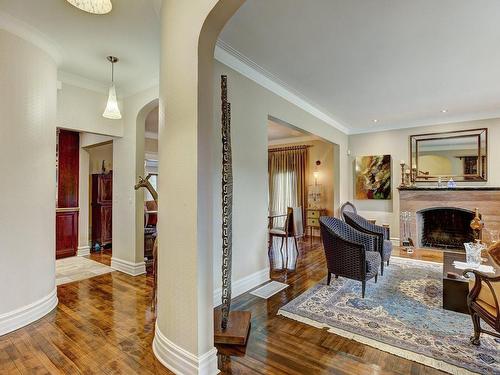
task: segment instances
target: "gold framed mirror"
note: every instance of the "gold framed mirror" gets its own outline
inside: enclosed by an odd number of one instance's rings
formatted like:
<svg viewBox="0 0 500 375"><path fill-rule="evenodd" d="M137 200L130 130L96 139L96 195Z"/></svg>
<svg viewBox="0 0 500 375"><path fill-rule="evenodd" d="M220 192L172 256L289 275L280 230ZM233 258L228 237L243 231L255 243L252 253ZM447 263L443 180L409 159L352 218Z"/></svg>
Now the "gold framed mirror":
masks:
<svg viewBox="0 0 500 375"><path fill-rule="evenodd" d="M410 135L410 146L411 176L412 182L434 182L440 179L445 182L451 178L457 182L476 182L487 181L487 148L488 144L486 128L424 134Z"/></svg>

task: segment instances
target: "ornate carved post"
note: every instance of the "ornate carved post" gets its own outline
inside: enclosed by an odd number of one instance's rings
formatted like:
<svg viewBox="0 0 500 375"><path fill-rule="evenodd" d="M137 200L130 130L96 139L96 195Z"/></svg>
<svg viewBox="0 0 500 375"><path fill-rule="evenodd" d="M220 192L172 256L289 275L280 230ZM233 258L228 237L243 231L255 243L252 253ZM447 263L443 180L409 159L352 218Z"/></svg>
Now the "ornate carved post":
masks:
<svg viewBox="0 0 500 375"><path fill-rule="evenodd" d="M227 76L221 75L222 127L222 307L214 312L214 342L219 344L242 345L246 344L250 329L251 313L247 311L230 311L231 303L231 281L232 259L232 213L233 191L232 160L231 137L230 130L231 124L231 113L230 104L227 100Z"/></svg>
<svg viewBox="0 0 500 375"><path fill-rule="evenodd" d="M230 310L231 300L231 281L232 259L232 203L233 189L232 166L232 156L230 126L230 104L227 100L227 76L223 75L221 78L222 124L222 254L222 316L221 325L222 329L226 329Z"/></svg>

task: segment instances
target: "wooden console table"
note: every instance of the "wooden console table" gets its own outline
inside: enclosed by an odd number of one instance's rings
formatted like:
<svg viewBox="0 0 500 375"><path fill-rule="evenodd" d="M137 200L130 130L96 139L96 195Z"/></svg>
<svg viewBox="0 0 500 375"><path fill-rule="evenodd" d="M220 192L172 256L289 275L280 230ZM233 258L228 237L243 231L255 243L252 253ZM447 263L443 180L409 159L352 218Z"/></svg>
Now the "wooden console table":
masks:
<svg viewBox="0 0 500 375"><path fill-rule="evenodd" d="M312 236L314 228L319 230L320 226L319 222L319 218L326 215L326 209L311 208L307 208L306 211L306 233L308 228L309 230L310 242L312 245Z"/></svg>

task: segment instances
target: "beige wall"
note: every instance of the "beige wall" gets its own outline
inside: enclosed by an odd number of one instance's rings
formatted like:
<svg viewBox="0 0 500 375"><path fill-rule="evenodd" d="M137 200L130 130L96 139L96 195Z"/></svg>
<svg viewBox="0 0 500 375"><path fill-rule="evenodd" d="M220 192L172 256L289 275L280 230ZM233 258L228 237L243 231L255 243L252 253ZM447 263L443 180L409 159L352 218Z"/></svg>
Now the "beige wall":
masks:
<svg viewBox="0 0 500 375"><path fill-rule="evenodd" d="M245 278L251 278L259 272L267 276L265 271L268 266L267 247L268 183L267 159L268 141L267 136L268 116L272 116L333 143L333 155L332 180L336 182L347 180L347 136L326 123L313 116L224 65L216 61L214 75L214 127L212 136L213 140L213 187L214 205L213 216L214 278L215 289L221 287L221 241L220 237L221 225L221 184L220 180L221 156L220 125L220 76L225 73L228 77L228 93L231 104L234 189L233 200L233 286ZM338 201L347 199L347 188L338 184L333 189L333 206L338 207ZM331 178L325 174L324 178ZM314 155L310 158L316 160Z"/></svg>
<svg viewBox="0 0 500 375"><path fill-rule="evenodd" d="M86 149L89 154L89 171L86 173L92 174L101 173L103 159L106 171L109 171L113 169L113 146L111 142L106 144L92 147L89 147Z"/></svg>
<svg viewBox="0 0 500 375"><path fill-rule="evenodd" d="M319 176L318 174L317 184L323 186L324 195L322 203L322 207L327 210L327 214L332 216L335 214L334 193L334 188L335 184L334 177L334 144L320 140L313 140L311 141L307 141L295 143L287 143L279 144L279 142L273 142L273 145L269 146L270 149L279 147L283 147L299 145L310 145L309 152L309 172L307 176L307 185L314 185L315 181L313 174L316 166L316 161L318 160L322 163L318 168Z"/></svg>
<svg viewBox="0 0 500 375"><path fill-rule="evenodd" d="M30 43L5 31L0 29L0 111L1 115L0 136L0 169L2 177L0 200L0 251L2 258L0 265L0 336L40 318L54 308L57 303L55 280L55 221L56 169L55 165L57 72L55 62L44 52Z"/></svg>
<svg viewBox="0 0 500 375"><path fill-rule="evenodd" d="M356 156L382 154L392 154L392 177L393 199L384 201L375 200L365 201L357 200L353 201L363 215L376 219L381 223L389 223L391 227L391 237L399 237L399 194L397 188L401 182L400 160L409 161L409 136L418 134L488 127L488 143L489 147L488 154L488 181L481 183L467 183L468 186L473 185L500 186L500 169L494 167L500 163L500 149L495 145L500 139L500 119L483 120L413 128L356 135L349 136L349 148L351 152L349 160L349 177L347 181L349 188L349 199L353 200L354 160Z"/></svg>

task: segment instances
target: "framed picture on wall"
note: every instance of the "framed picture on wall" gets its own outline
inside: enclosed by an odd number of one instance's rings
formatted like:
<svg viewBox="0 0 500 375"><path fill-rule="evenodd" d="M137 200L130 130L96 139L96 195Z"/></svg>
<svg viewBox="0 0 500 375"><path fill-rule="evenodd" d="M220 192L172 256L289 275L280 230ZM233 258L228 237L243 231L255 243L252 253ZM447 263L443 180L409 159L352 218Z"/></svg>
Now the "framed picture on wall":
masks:
<svg viewBox="0 0 500 375"><path fill-rule="evenodd" d="M374 199L386 200L391 199L392 190L391 187L391 155L373 155L371 156L360 156L356 157L355 168L355 198L359 200Z"/></svg>

